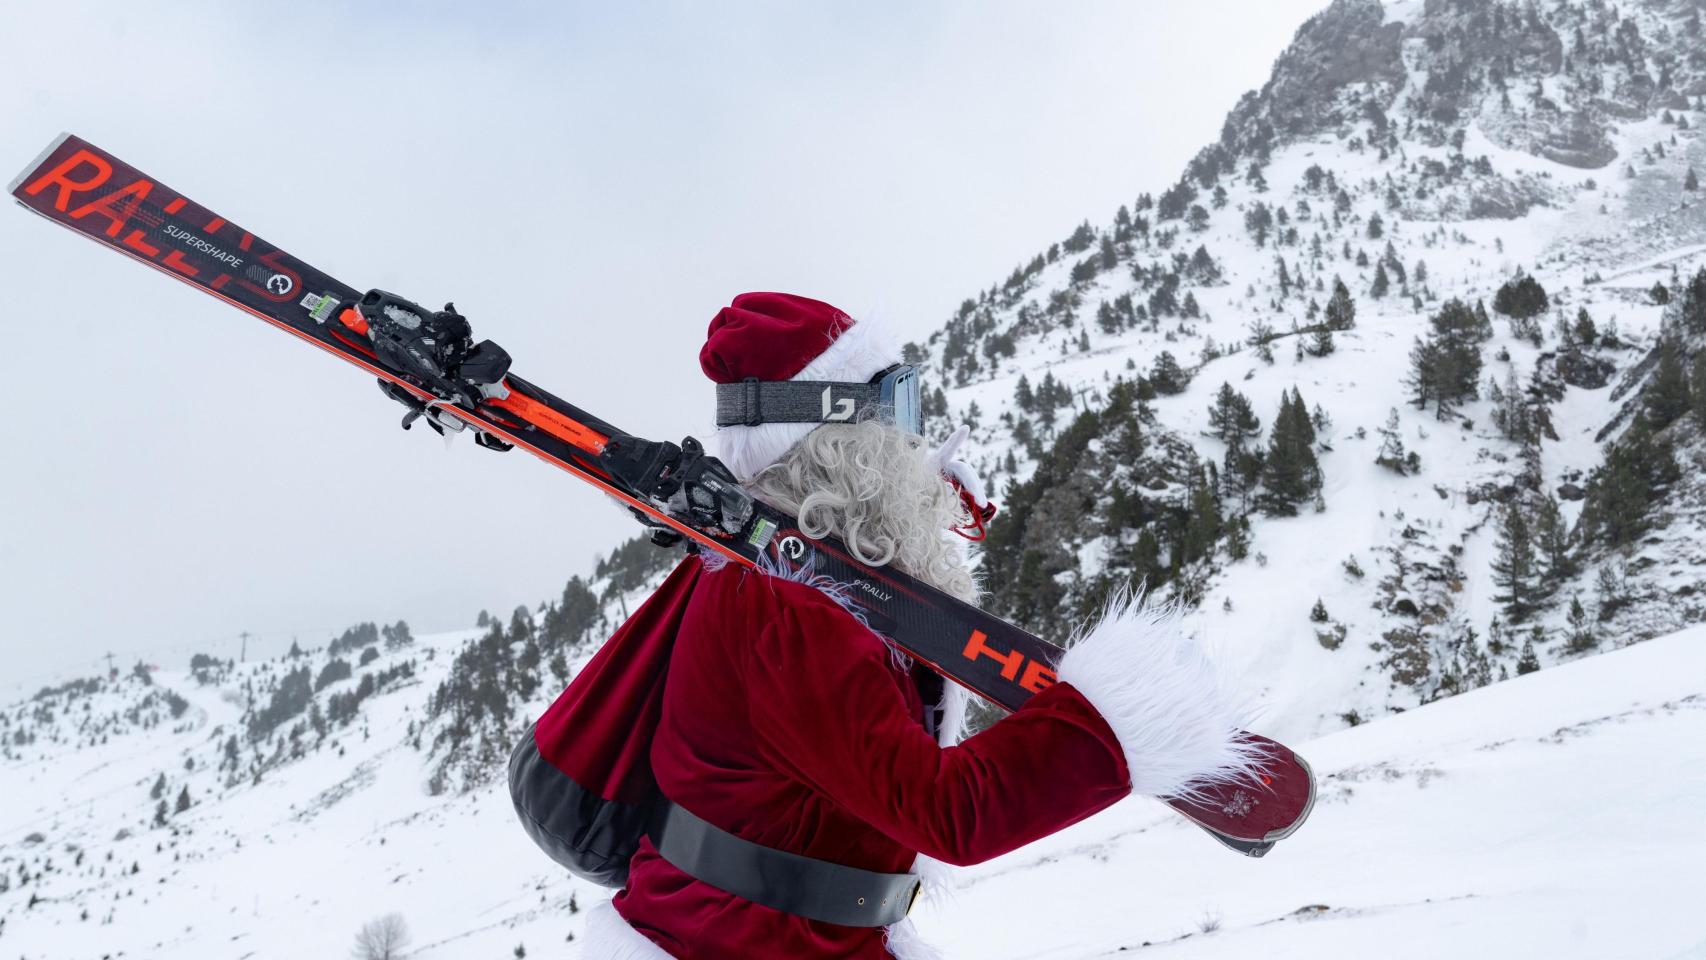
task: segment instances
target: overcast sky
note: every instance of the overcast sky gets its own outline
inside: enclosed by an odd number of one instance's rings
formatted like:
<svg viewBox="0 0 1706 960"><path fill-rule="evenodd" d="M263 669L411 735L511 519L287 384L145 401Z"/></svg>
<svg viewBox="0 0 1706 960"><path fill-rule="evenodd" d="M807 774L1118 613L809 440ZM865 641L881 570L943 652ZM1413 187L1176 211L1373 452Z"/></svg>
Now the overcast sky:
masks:
<svg viewBox="0 0 1706 960"><path fill-rule="evenodd" d="M9 180L61 129L83 136L235 222L358 288L382 286L431 304L453 298L481 335L509 348L520 374L630 431L657 438L709 433L711 393L695 362L707 319L736 293L763 288L809 294L925 337L956 305L1086 219L1104 223L1120 203L1169 184L1322 0L1149 0L1145 2L677 3L146 4L66 2L10 8L0 47L0 180ZM635 527L590 489L518 452L502 455L395 428L400 413L366 377L226 306L10 206L0 217L0 273L12 421L0 459L0 677L22 685L93 666L102 653L174 663L199 650L235 655L237 634L252 632L251 655L322 640L355 621L408 619L419 633L470 626L478 611L546 600Z"/></svg>

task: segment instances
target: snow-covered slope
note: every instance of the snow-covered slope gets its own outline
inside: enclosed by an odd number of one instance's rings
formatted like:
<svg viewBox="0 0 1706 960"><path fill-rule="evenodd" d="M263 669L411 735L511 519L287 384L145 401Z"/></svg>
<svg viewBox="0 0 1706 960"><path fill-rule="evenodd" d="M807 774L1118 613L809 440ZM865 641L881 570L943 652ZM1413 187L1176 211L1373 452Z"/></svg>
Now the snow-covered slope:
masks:
<svg viewBox="0 0 1706 960"><path fill-rule="evenodd" d="M1167 958L1526 957L1640 960L1706 956L1706 923L1699 866L1706 850L1706 629L1695 629L1520 678L1315 740L1304 748L1321 778L1321 796L1310 824L1262 861L1247 861L1206 848L1204 838L1153 803L1131 800L1062 834L966 873L952 907L924 911L923 928L955 957L1062 959L1137 954Z"/></svg>
<svg viewBox="0 0 1706 960"><path fill-rule="evenodd" d="M579 907L606 893L568 880L520 831L502 781L502 759L520 726L539 714L617 619L650 592L673 556L638 539L599 561L593 580L572 579L561 598L475 629L421 638L367 623L330 642L273 659L241 663L197 657L194 670L153 664L55 685L0 712L0 957L71 958L346 957L358 929L393 912L407 923L413 957L510 956L522 944L545 955L580 931Z"/></svg>
<svg viewBox="0 0 1706 960"><path fill-rule="evenodd" d="M1148 948L1166 957L1530 956L1669 960L1706 950L1698 871L1706 847L1706 627L1554 668L1301 744L1322 779L1319 803L1309 826L1259 862L1234 856L1153 801L1132 798L1062 834L956 876L952 899L919 908L923 931L955 958L1095 958ZM222 789L181 766L215 747L211 733L237 711L225 693L161 671L151 689L182 689L189 706L175 726L111 733L103 745L61 750L32 745L1 768L8 788L0 799L1 949L18 958L343 957L361 924L393 911L406 919L418 960L526 955L573 957L585 910L608 893L565 878L523 836L501 786L433 797L424 787L429 759L407 746L427 687L468 634L421 639L408 655L421 665L420 684L374 696L359 723L260 781ZM150 782L170 770L168 799L187 783L195 805L150 828ZM124 684L90 714L138 697Z"/></svg>

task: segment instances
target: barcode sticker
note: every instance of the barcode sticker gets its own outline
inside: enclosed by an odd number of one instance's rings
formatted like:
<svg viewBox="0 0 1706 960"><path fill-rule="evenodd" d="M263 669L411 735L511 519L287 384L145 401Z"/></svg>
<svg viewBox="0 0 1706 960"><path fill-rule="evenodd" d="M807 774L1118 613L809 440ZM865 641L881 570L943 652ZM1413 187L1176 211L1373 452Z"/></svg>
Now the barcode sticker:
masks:
<svg viewBox="0 0 1706 960"><path fill-rule="evenodd" d="M322 295L307 293L299 304L309 311L310 317L318 323L324 323L336 307L338 300L330 294Z"/></svg>

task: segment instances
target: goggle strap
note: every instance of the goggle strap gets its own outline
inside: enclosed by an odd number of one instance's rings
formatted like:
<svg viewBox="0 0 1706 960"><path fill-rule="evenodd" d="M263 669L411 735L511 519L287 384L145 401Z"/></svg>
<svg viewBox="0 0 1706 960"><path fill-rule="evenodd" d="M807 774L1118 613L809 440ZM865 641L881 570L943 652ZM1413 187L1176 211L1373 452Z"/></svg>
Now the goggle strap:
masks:
<svg viewBox="0 0 1706 960"><path fill-rule="evenodd" d="M866 416L868 410L882 407L880 384L825 381L763 381L749 379L739 383L716 385L716 422L718 426L742 425L753 426L763 423L810 423L855 422Z"/></svg>

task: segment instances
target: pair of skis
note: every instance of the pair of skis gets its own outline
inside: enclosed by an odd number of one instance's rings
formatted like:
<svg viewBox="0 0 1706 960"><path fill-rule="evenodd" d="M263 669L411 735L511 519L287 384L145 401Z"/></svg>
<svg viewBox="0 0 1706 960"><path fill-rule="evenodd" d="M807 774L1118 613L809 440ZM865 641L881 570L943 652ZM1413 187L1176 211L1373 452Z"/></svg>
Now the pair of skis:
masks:
<svg viewBox="0 0 1706 960"><path fill-rule="evenodd" d="M855 587L854 596L871 626L944 676L1005 709L1015 710L1054 681L1058 647L895 570L863 566L835 539L807 539L793 518L752 499L692 437L678 444L636 438L509 372L510 356L490 341L473 342L470 327L451 305L435 312L384 291L358 292L78 137L66 134L57 138L9 188L18 203L59 224L225 301L376 376L387 394L411 408L404 425L423 417L439 431L471 432L481 446L502 450L518 446L626 503L662 543L684 538L751 567L767 561L797 567ZM1314 781L1307 763L1283 745L1253 733L1245 735L1266 747L1269 762L1264 784L1212 788L1203 800L1166 802L1233 850L1258 858L1304 823L1314 801Z"/></svg>

